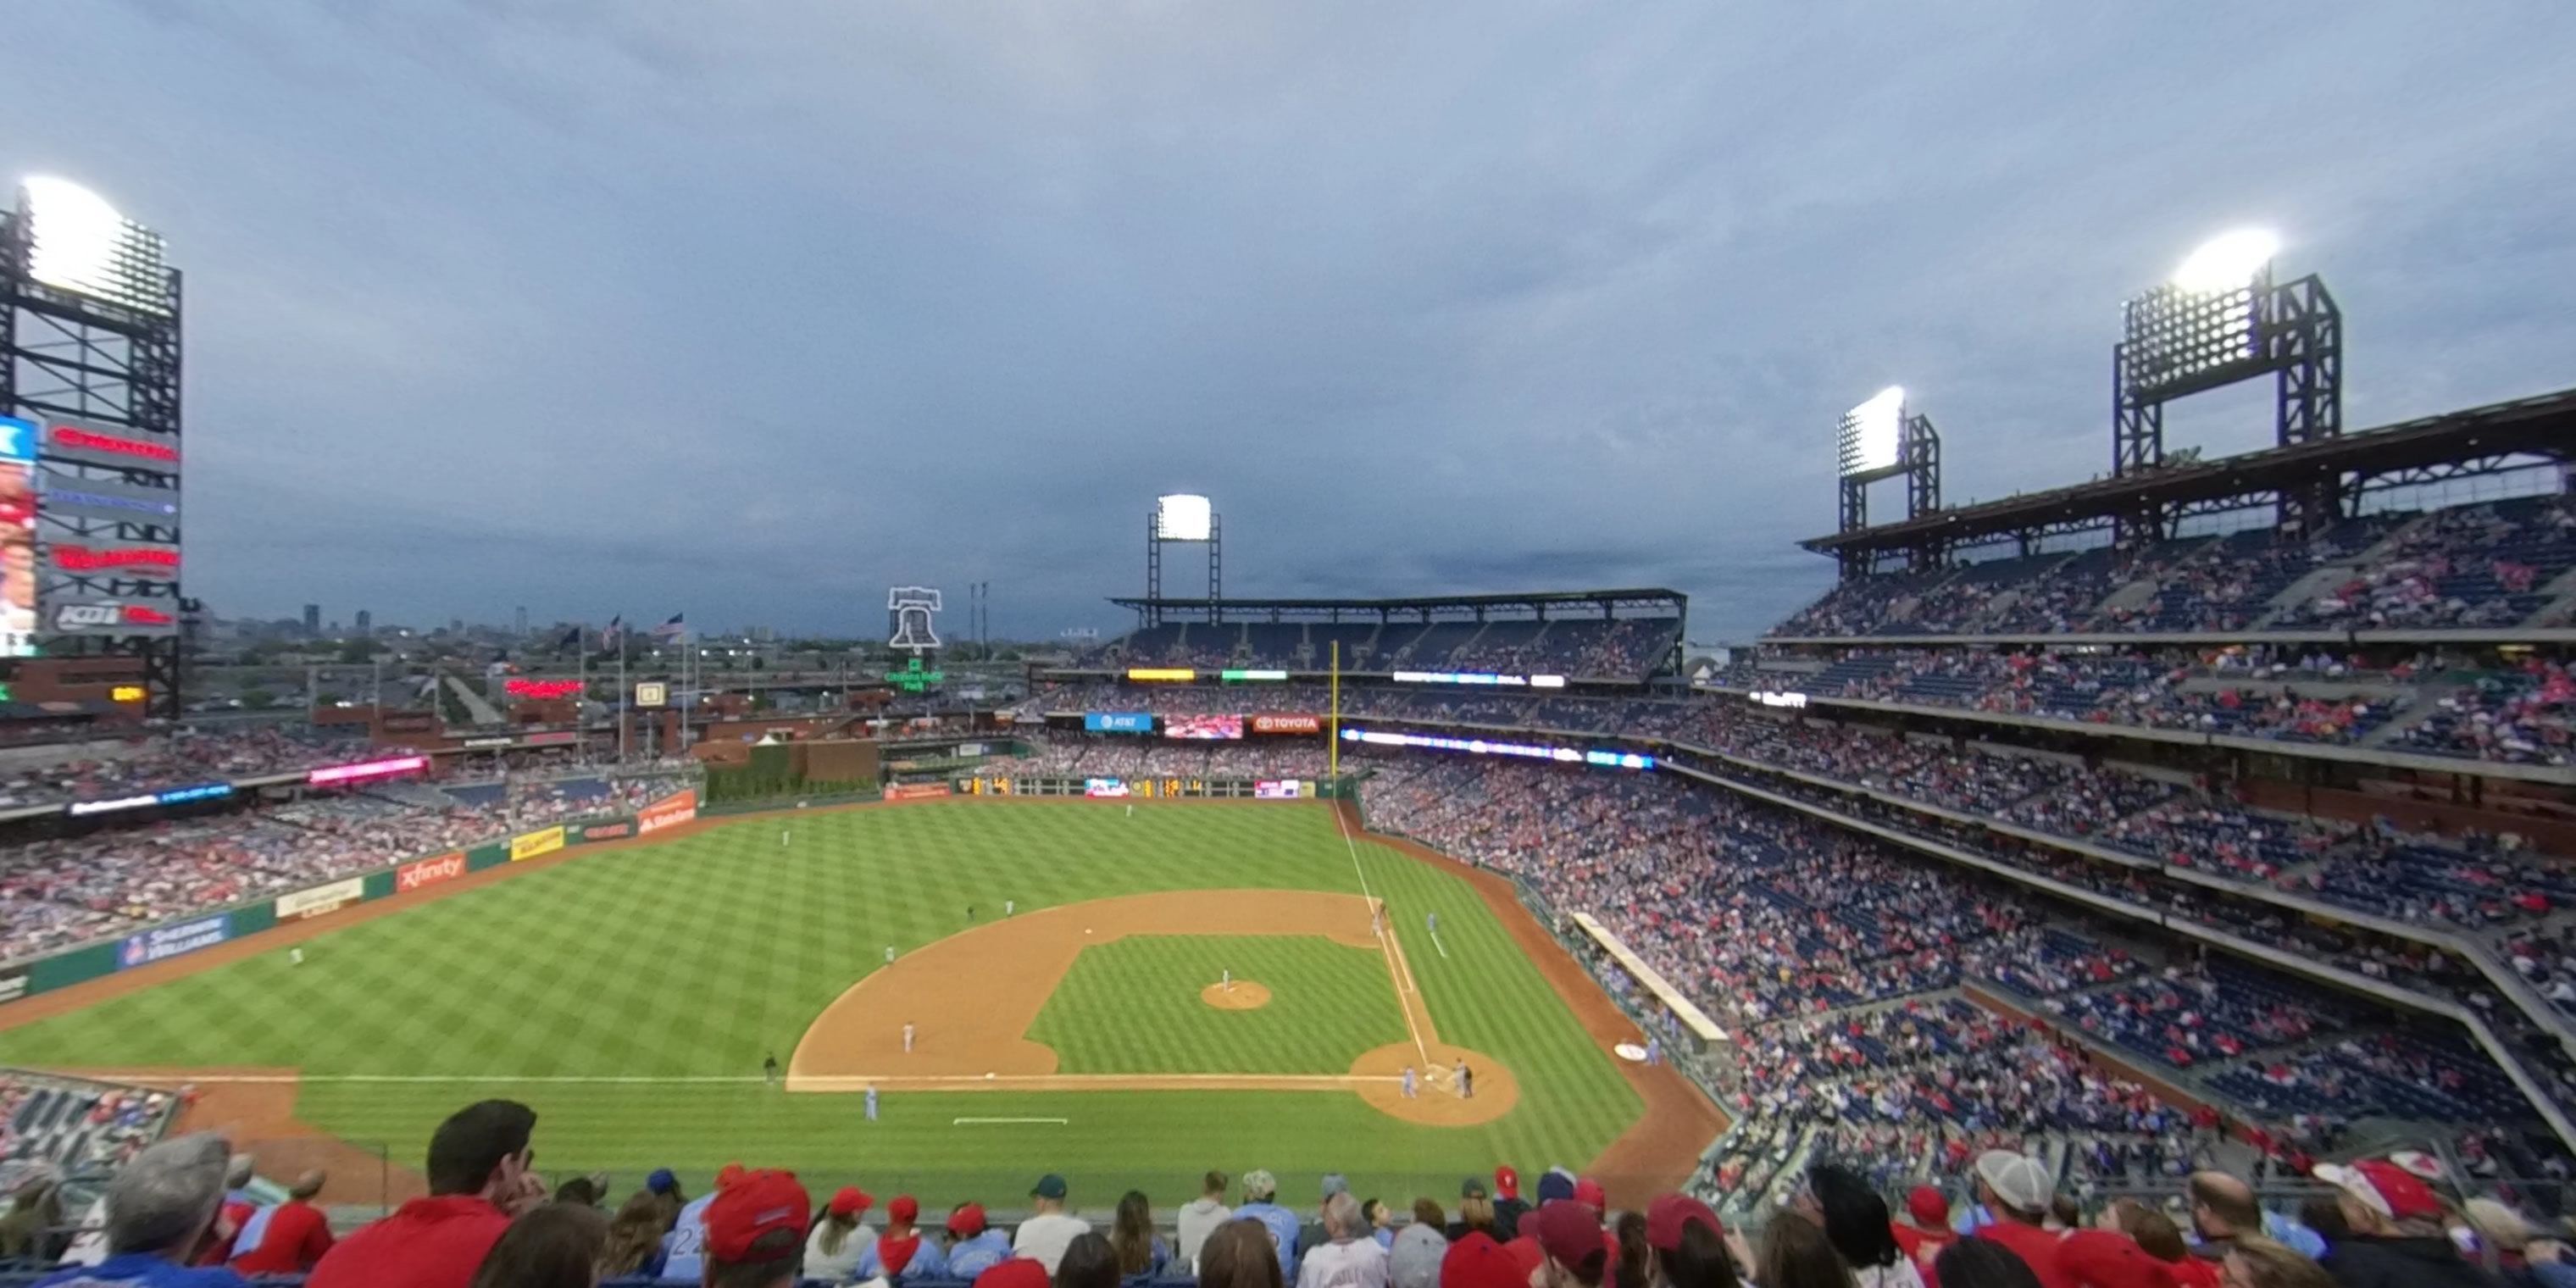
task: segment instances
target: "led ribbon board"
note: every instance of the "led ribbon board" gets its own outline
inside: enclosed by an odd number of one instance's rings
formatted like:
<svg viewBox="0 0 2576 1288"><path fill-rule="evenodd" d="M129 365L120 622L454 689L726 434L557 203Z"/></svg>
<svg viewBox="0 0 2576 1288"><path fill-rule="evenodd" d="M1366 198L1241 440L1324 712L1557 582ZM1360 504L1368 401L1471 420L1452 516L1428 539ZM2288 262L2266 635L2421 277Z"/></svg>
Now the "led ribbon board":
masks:
<svg viewBox="0 0 2576 1288"><path fill-rule="evenodd" d="M1340 732L1341 740L1374 745L1461 752L1469 754L1502 756L1630 770L1653 770L1658 760L1652 755L1408 733L1346 728Z"/></svg>

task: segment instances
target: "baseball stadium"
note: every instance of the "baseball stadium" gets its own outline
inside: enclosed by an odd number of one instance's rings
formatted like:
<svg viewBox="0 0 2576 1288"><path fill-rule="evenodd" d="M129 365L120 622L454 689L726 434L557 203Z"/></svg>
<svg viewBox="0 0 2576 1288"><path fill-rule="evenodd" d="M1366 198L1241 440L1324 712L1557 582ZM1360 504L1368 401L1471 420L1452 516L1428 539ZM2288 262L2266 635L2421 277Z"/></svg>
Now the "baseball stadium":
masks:
<svg viewBox="0 0 2576 1288"><path fill-rule="evenodd" d="M2406 351L2346 364L2343 305L2267 234L2221 235L2164 280L2147 268L2110 325L2109 474L1980 502L1947 498L1943 471L1979 468L1972 391L1821 392L1811 438L1833 459L1834 527L1799 544L1832 586L1746 644L1696 644L1693 596L1668 586L1457 584L1449 593L1262 597L1226 587L1328 580L1239 531L1229 565L1222 497L1141 488L1082 559L1146 574L1103 608L1123 629L996 646L979 586L961 595L892 570L849 638L798 641L708 630L681 612L399 638L288 626L286 644L230 644L181 578L181 290L159 234L83 188L29 179L0 228L0 1005L0 1285L903 1285L907 1288L1895 1288L2569 1284L2576 1274L2576 538L2576 388L2384 424L2345 424L2345 381L2410 379ZM2260 447L2206 456L2166 411L2261 391Z"/></svg>

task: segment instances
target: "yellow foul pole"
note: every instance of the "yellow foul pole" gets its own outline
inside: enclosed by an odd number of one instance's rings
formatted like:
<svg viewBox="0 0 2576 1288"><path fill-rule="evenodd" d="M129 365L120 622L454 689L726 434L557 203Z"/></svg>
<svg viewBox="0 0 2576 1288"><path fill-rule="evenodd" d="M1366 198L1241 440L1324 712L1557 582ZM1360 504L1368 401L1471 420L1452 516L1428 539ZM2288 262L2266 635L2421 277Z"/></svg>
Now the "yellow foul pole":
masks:
<svg viewBox="0 0 2576 1288"><path fill-rule="evenodd" d="M1328 721L1326 729L1328 741L1328 776L1338 781L1338 704L1339 682L1339 643L1336 638L1331 645L1330 696Z"/></svg>

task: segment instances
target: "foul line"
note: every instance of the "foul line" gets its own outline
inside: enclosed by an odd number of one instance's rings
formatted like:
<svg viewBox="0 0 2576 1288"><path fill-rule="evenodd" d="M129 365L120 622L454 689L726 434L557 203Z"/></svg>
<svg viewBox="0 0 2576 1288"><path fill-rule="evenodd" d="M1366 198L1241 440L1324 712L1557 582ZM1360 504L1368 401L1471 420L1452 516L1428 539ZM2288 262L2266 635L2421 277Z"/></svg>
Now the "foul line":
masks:
<svg viewBox="0 0 2576 1288"><path fill-rule="evenodd" d="M889 1073L856 1075L801 1075L790 1079L801 1086L858 1090L870 1085L910 1088L979 1088L1020 1084L1060 1088L1147 1089L1180 1085L1215 1086L1253 1084L1331 1089L1400 1081L1398 1075L1200 1074L928 1074ZM222 1074L175 1074L165 1069L132 1072L84 1069L78 1076L89 1080L172 1086L221 1086L319 1084L463 1085L502 1083L561 1085L765 1085L770 1080L760 1075L554 1075Z"/></svg>
<svg viewBox="0 0 2576 1288"><path fill-rule="evenodd" d="M1384 904L1373 896L1342 810L1336 802L1333 811L1338 833L1344 841L1369 910L1372 932L1385 956L1412 1042L1423 1065L1429 1065L1427 1048L1414 1012L1414 1001L1419 995L1410 976L1409 965L1402 964L1401 950L1394 942Z"/></svg>
<svg viewBox="0 0 2576 1288"><path fill-rule="evenodd" d="M960 1117L952 1119L952 1127L974 1125L1069 1125L1069 1119L1058 1117Z"/></svg>

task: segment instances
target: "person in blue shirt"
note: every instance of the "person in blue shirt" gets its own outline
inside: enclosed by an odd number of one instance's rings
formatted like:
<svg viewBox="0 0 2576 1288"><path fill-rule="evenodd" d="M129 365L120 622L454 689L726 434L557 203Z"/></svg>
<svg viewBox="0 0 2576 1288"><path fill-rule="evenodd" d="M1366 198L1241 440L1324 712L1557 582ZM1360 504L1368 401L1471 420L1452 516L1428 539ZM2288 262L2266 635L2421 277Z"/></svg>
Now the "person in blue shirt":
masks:
<svg viewBox="0 0 2576 1288"><path fill-rule="evenodd" d="M944 1255L948 1279L971 1281L985 1271L1013 1257L1013 1250L1007 1233L987 1227L985 1210L980 1204L963 1203L953 1210L946 1224L952 1240Z"/></svg>
<svg viewBox="0 0 2576 1288"><path fill-rule="evenodd" d="M705 1212L717 1194L741 1177L744 1170L740 1163L729 1163L719 1174L712 1190L683 1207L672 1230L662 1238L663 1262L658 1278L663 1282L699 1283L703 1276L706 1233Z"/></svg>
<svg viewBox="0 0 2576 1288"><path fill-rule="evenodd" d="M138 1285L144 1288L245 1288L246 1280L228 1268L186 1266L216 1224L223 1200L231 1149L222 1137L201 1132L164 1141L141 1152L110 1181L106 1193L106 1259L96 1266L66 1268L37 1282L36 1288L85 1288L89 1286Z"/></svg>
<svg viewBox="0 0 2576 1288"><path fill-rule="evenodd" d="M1256 1220L1269 1231L1279 1258L1283 1279L1293 1282L1300 1241L1300 1221L1294 1213L1276 1204L1276 1179L1267 1170L1256 1170L1246 1174L1243 1180L1245 1202L1234 1211L1234 1220Z"/></svg>

